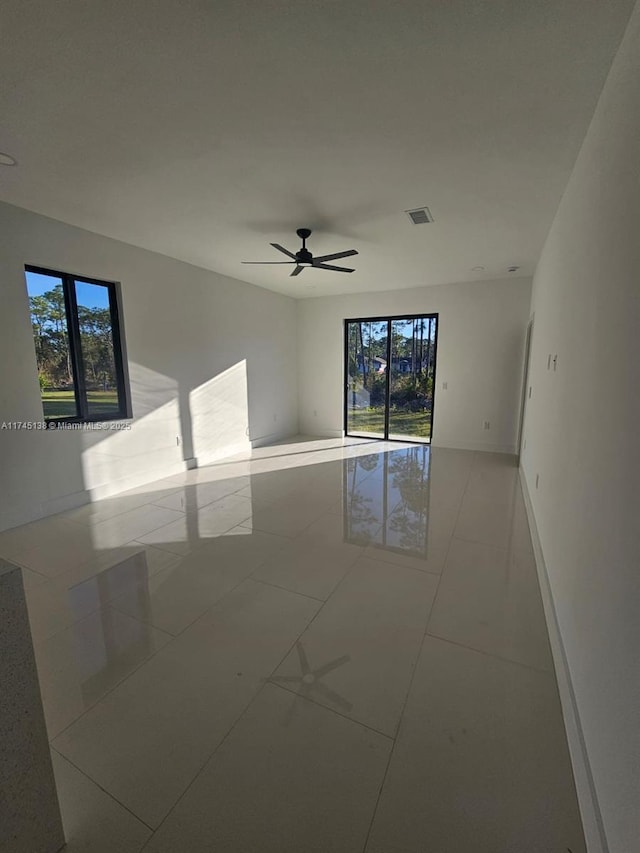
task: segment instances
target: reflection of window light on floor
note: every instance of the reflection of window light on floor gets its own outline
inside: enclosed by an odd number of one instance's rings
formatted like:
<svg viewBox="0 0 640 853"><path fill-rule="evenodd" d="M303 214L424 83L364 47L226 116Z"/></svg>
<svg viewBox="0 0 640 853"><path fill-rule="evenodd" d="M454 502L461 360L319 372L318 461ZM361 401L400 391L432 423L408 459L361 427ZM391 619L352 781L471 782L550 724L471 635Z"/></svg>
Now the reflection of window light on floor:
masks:
<svg viewBox="0 0 640 853"><path fill-rule="evenodd" d="M249 522L243 522L242 526L239 526L228 531L223 535L227 536L244 536L249 535L253 532Z"/></svg>
<svg viewBox="0 0 640 853"><path fill-rule="evenodd" d="M343 487L344 533L345 541L357 544L369 545L425 558L428 548L427 534L428 528L429 481L430 447L423 445L416 445L384 453L371 454L346 460L343 465Z"/></svg>

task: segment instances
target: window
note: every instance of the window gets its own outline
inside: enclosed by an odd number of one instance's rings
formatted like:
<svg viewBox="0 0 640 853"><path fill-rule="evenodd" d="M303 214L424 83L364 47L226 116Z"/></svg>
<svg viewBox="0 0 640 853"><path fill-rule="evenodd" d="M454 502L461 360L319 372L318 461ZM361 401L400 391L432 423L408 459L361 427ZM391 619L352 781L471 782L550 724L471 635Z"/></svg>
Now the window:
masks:
<svg viewBox="0 0 640 853"><path fill-rule="evenodd" d="M345 320L345 435L429 443L432 435L438 322L438 314L402 316Z"/></svg>
<svg viewBox="0 0 640 853"><path fill-rule="evenodd" d="M121 419L129 416L125 384L116 288L116 284L28 266L25 270L41 395L45 420L76 421L82 422Z"/></svg>

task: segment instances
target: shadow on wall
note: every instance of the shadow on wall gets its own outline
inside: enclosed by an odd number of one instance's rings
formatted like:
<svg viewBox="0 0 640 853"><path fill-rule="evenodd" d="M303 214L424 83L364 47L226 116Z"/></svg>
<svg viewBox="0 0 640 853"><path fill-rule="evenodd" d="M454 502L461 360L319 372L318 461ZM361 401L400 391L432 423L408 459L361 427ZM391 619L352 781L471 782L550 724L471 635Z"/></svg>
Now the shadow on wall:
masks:
<svg viewBox="0 0 640 853"><path fill-rule="evenodd" d="M130 365L130 376L134 418L128 429L118 429L118 422L114 422L112 429L82 431L82 465L84 486L93 499L101 499L122 490L181 470L186 460L188 467L195 467L250 448L246 360L243 360L192 390L185 389L175 380L135 363Z"/></svg>
<svg viewBox="0 0 640 853"><path fill-rule="evenodd" d="M76 429L59 427L56 431L3 430L1 434L3 463L3 494L0 498L0 531L79 506L89 500L99 500L180 472L195 467L250 450L250 434L247 364L243 359L195 388L189 388L173 378L135 363L130 363L130 382L134 419L130 421L106 421ZM38 501L17 501L9 496L23 494L30 479L32 483L28 491L38 495Z"/></svg>
<svg viewBox="0 0 640 853"><path fill-rule="evenodd" d="M181 407L181 412L189 413L194 457L198 465L207 464L224 457L250 449L247 374L246 360L242 360L225 371L194 389L188 394L188 404ZM185 438L185 453L187 443Z"/></svg>

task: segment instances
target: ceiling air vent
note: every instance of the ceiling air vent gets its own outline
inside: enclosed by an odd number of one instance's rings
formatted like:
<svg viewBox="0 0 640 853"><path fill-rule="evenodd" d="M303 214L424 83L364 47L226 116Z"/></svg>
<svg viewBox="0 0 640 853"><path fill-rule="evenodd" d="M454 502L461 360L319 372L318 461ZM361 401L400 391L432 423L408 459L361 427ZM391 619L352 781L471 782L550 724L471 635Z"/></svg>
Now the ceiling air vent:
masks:
<svg viewBox="0 0 640 853"><path fill-rule="evenodd" d="M434 220L428 208L426 207L410 210L405 211L408 215L414 225L432 223Z"/></svg>

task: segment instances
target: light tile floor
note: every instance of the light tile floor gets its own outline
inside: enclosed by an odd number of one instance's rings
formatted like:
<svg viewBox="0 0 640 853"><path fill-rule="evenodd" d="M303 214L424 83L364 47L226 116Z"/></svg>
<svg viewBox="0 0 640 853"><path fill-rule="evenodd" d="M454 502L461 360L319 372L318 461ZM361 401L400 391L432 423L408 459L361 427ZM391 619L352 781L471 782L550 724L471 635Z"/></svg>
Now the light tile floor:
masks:
<svg viewBox="0 0 640 853"><path fill-rule="evenodd" d="M23 566L42 694L70 853L198 853L206 851L356 853L581 853L585 850L518 472L511 457L396 443L299 439L253 452L253 456L185 473L91 505L0 534L0 555Z"/></svg>

